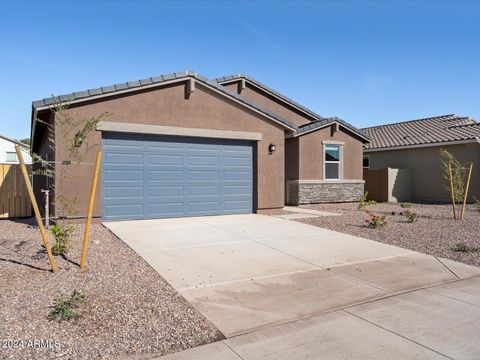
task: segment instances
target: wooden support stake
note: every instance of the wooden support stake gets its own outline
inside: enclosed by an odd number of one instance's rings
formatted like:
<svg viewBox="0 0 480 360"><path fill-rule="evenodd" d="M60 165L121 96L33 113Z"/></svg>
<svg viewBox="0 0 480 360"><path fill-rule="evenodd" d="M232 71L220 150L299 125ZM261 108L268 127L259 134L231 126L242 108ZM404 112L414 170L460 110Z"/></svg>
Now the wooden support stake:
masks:
<svg viewBox="0 0 480 360"><path fill-rule="evenodd" d="M450 186L451 190L452 202L453 210L454 220L457 220L457 218L455 204L455 198L453 181L452 172L451 163L448 164L449 176Z"/></svg>
<svg viewBox="0 0 480 360"><path fill-rule="evenodd" d="M80 268L83 269L85 265L86 259L88 242L92 216L93 209L97 184L102 154L101 150L98 150L96 160L93 178L92 181L91 193L90 198L88 212L85 229L83 245L81 260L80 264Z"/></svg>
<svg viewBox="0 0 480 360"><path fill-rule="evenodd" d="M25 183L34 211L37 223L40 229L45 247L53 271L55 274L58 270L56 263L51 252L46 231L42 222L37 202L34 195L32 187L26 167L24 162L23 155L19 146L20 145L15 145L15 149L19 160Z"/></svg>
<svg viewBox="0 0 480 360"><path fill-rule="evenodd" d="M468 176L467 181L464 198L461 214L461 218L463 221L464 217L465 209L467 200L469 187L470 183L473 166L473 163L470 163L469 173Z"/></svg>

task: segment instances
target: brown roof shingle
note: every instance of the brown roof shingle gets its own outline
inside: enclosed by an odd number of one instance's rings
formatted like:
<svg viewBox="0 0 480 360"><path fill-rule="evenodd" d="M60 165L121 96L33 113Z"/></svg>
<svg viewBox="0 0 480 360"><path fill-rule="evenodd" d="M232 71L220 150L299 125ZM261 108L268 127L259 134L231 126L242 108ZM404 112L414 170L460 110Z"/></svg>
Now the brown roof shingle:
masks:
<svg viewBox="0 0 480 360"><path fill-rule="evenodd" d="M407 146L424 145L454 141L471 140L480 139L480 123L469 117L460 116L452 114L434 117L414 120L365 128L361 130L371 138L372 142L366 145L366 149L378 149Z"/></svg>

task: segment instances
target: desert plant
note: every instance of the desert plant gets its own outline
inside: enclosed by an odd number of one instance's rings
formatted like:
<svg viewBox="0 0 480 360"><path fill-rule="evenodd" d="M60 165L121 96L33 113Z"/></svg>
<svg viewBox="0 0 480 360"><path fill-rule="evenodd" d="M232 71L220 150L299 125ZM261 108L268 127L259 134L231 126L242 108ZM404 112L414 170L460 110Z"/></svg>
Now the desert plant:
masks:
<svg viewBox="0 0 480 360"><path fill-rule="evenodd" d="M372 212L373 211L367 210L365 211L369 218L370 219L365 220L366 225L372 229L376 229L382 227L387 224L387 222L384 216L377 215Z"/></svg>
<svg viewBox="0 0 480 360"><path fill-rule="evenodd" d="M48 315L48 320L53 321L55 320L59 322L73 320L77 320L80 316L74 309L78 308L85 299L85 295L80 292L81 291L74 290L68 299L61 296L54 300L54 305L51 307L52 309Z"/></svg>
<svg viewBox="0 0 480 360"><path fill-rule="evenodd" d="M466 183L468 174L467 167L456 159L453 154L444 149L440 149L440 156L442 167L443 176L445 180L444 187L450 193L453 198L455 203L459 205L463 203L466 191ZM450 178L450 168L451 170L451 181Z"/></svg>
<svg viewBox="0 0 480 360"><path fill-rule="evenodd" d="M472 247L465 243L458 243L451 249L457 252L474 252L478 251L478 248Z"/></svg>
<svg viewBox="0 0 480 360"><path fill-rule="evenodd" d="M418 214L410 210L406 210L405 213L406 219L407 217L407 222L412 223L416 222L418 220L419 216Z"/></svg>
<svg viewBox="0 0 480 360"><path fill-rule="evenodd" d="M53 255L57 256L60 255L64 255L68 252L70 239L74 232L76 228L72 225L66 226L60 224L56 224L51 226L49 230L53 236L55 240L55 242L51 249Z"/></svg>
<svg viewBox="0 0 480 360"><path fill-rule="evenodd" d="M374 200L368 200L368 191L367 191L360 197L358 205L358 210L362 210L368 205L372 206L377 204L378 203Z"/></svg>
<svg viewBox="0 0 480 360"><path fill-rule="evenodd" d="M410 209L412 206L412 204L408 202L404 202L406 203L401 203L400 206L405 209Z"/></svg>

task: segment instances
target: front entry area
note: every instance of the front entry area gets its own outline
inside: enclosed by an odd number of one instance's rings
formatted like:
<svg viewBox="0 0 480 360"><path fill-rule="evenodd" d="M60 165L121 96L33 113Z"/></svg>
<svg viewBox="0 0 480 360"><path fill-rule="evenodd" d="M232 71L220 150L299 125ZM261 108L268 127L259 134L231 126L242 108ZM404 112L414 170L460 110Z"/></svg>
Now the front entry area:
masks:
<svg viewBox="0 0 480 360"><path fill-rule="evenodd" d="M103 160L102 165L102 220L124 220L180 217L210 215L253 213L253 143L248 141L201 138L103 132L102 139Z"/></svg>

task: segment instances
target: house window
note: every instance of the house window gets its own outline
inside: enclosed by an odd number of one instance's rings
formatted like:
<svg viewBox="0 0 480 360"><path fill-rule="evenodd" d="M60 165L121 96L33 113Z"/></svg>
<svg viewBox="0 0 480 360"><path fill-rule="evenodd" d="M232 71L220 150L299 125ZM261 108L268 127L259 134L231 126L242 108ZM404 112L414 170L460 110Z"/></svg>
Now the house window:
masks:
<svg viewBox="0 0 480 360"><path fill-rule="evenodd" d="M324 146L324 179L329 180L337 180L341 179L342 174L341 159L341 145L334 145L328 144Z"/></svg>
<svg viewBox="0 0 480 360"><path fill-rule="evenodd" d="M6 152L6 162L15 162L17 161L17 157L16 152Z"/></svg>
<svg viewBox="0 0 480 360"><path fill-rule="evenodd" d="M364 153L363 158L363 168L369 169L370 167L370 159L369 155L365 155Z"/></svg>

